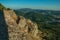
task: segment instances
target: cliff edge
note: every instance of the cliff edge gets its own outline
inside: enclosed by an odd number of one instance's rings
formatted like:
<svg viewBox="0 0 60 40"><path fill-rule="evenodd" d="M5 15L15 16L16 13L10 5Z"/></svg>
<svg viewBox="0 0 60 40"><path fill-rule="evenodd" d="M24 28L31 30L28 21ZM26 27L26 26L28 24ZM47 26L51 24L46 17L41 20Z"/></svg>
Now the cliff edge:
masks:
<svg viewBox="0 0 60 40"><path fill-rule="evenodd" d="M37 24L33 22L29 19L26 19L22 16L17 16L13 10L3 10L6 23L8 25L7 29L8 27L8 30L9 40L42 40L41 34L42 35L41 33L43 32L39 32Z"/></svg>

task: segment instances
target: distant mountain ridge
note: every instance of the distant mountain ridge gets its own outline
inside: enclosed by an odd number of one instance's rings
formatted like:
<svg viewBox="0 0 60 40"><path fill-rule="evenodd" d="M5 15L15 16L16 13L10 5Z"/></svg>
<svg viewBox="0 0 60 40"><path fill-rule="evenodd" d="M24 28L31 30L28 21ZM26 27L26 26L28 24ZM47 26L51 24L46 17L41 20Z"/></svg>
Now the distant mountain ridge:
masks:
<svg viewBox="0 0 60 40"><path fill-rule="evenodd" d="M22 11L43 11L41 12L48 11L52 11L59 12L60 10L49 10L37 9L25 8L20 8L22 9L17 9L15 10Z"/></svg>
<svg viewBox="0 0 60 40"><path fill-rule="evenodd" d="M49 16L52 17L53 19L58 18L59 19L60 16L60 11L54 11L54 10L40 10L40 9L29 9L29 8L23 8L23 9L19 9L14 11L15 11L18 15L23 15L23 16L27 14L33 14L34 15L34 14L44 15L45 17L49 17ZM33 13L35 13L33 14ZM54 17L54 18L53 17Z"/></svg>

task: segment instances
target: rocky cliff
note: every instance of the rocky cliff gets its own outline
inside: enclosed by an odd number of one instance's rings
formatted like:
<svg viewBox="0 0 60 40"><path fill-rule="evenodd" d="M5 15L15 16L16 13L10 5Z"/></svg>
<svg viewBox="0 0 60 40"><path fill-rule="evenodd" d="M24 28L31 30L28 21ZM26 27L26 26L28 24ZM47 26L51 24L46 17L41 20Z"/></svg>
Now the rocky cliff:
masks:
<svg viewBox="0 0 60 40"><path fill-rule="evenodd" d="M3 10L6 23L8 25L7 29L8 27L8 32L9 38L7 39L12 40L42 40L41 34L42 35L41 33L43 32L39 32L37 24L33 22L29 19L26 19L22 16L17 16L13 10Z"/></svg>

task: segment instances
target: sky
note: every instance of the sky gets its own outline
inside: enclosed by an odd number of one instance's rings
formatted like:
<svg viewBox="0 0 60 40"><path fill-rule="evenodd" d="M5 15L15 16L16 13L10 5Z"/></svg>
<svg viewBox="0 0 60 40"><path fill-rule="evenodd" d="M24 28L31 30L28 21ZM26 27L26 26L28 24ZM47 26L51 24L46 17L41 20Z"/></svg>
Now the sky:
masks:
<svg viewBox="0 0 60 40"><path fill-rule="evenodd" d="M0 4L1 2L5 7L15 9L27 8L38 9L51 10L60 10L60 0L0 0Z"/></svg>

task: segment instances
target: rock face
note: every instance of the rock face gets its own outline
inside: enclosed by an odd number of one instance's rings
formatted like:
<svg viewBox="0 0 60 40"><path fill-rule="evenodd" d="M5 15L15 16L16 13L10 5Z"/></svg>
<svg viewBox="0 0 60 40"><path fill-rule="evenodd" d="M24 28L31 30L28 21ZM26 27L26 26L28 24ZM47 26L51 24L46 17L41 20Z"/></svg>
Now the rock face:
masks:
<svg viewBox="0 0 60 40"><path fill-rule="evenodd" d="M32 22L30 19L26 19L22 16L17 16L13 10L4 10L4 15L6 23L8 26L8 30L9 40L42 40L42 37L38 35L40 34L38 30L37 24Z"/></svg>

